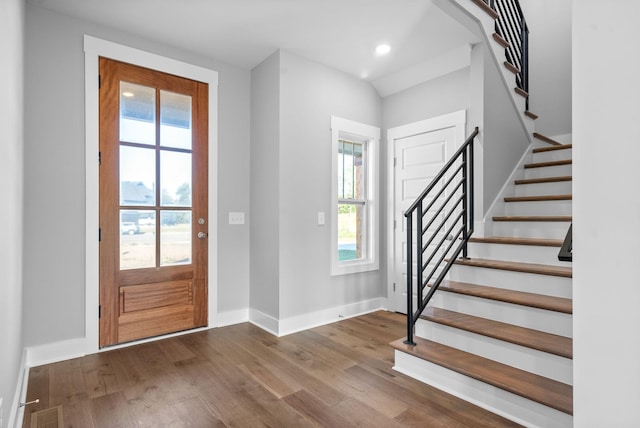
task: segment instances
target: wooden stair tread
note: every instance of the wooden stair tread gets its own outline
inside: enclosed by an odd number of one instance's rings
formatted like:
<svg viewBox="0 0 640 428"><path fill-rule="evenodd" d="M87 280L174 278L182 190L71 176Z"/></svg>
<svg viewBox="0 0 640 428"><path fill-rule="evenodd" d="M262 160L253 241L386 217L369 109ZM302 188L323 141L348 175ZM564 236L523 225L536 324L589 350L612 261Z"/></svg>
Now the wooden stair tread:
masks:
<svg viewBox="0 0 640 428"><path fill-rule="evenodd" d="M568 414L573 415L573 390L572 386L494 361L431 341L418 337L414 338L416 346L407 345L402 338L391 343L392 347L398 350L433 363L488 384Z"/></svg>
<svg viewBox="0 0 640 428"><path fill-rule="evenodd" d="M549 152L547 151L565 150L572 149L572 144L559 144L561 145L557 145L542 147L535 148L531 151L534 153Z"/></svg>
<svg viewBox="0 0 640 428"><path fill-rule="evenodd" d="M535 238L505 237L493 236L491 237L486 237L470 238L469 242L486 243L520 245L542 246L561 247L563 243L563 240L555 239Z"/></svg>
<svg viewBox="0 0 640 428"><path fill-rule="evenodd" d="M497 33L493 33L492 38L505 49L509 47L510 45L502 36Z"/></svg>
<svg viewBox="0 0 640 428"><path fill-rule="evenodd" d="M486 268L510 271L555 276L572 278L572 268L567 266L546 265L529 263L484 259L456 259L455 264L474 267Z"/></svg>
<svg viewBox="0 0 640 428"><path fill-rule="evenodd" d="M454 293L497 301L540 309L569 314L572 314L572 301L571 299L532 293L500 288L453 281L443 281L438 290Z"/></svg>
<svg viewBox="0 0 640 428"><path fill-rule="evenodd" d="M525 164L524 167L526 169L534 168L547 167L556 166L569 165L573 164L571 159L566 159L564 160L560 160L543 162L531 163Z"/></svg>
<svg viewBox="0 0 640 428"><path fill-rule="evenodd" d="M535 184L544 183L548 183L559 182L572 181L572 176L558 176L554 177L533 178L527 179L520 179L513 181L517 185Z"/></svg>
<svg viewBox="0 0 640 428"><path fill-rule="evenodd" d="M538 117L539 116L535 114L528 110L527 109L524 113L525 115L534 120L536 120Z"/></svg>
<svg viewBox="0 0 640 428"><path fill-rule="evenodd" d="M495 216L492 221L509 222L572 222L572 216Z"/></svg>
<svg viewBox="0 0 640 428"><path fill-rule="evenodd" d="M485 12L493 19L498 19L499 16L498 13L482 0L472 0L472 2L482 9Z"/></svg>
<svg viewBox="0 0 640 428"><path fill-rule="evenodd" d="M421 316L423 319L451 327L499 340L567 358L572 359L572 339L565 337L540 331L513 325L488 319L430 306L425 309Z"/></svg>
<svg viewBox="0 0 640 428"><path fill-rule="evenodd" d="M508 61L504 61L503 65L504 63L505 68L514 74L519 74L520 72L520 70L514 65Z"/></svg>
<svg viewBox="0 0 640 428"><path fill-rule="evenodd" d="M505 202L527 202L550 201L555 201L572 200L572 194L562 194L560 195L547 195L529 196L507 197L503 198Z"/></svg>
<svg viewBox="0 0 640 428"><path fill-rule="evenodd" d="M525 91L522 89L518 87L515 87L514 90L517 94L525 98L528 98L529 94Z"/></svg>
<svg viewBox="0 0 640 428"><path fill-rule="evenodd" d="M561 145L561 143L546 136L536 132L533 132L533 136L537 139L552 145Z"/></svg>

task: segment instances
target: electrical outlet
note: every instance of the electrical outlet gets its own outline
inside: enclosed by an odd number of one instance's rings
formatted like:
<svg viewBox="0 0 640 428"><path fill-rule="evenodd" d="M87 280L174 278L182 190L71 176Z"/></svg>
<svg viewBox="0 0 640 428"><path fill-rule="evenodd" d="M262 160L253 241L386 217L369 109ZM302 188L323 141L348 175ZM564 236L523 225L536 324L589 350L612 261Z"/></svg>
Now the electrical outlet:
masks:
<svg viewBox="0 0 640 428"><path fill-rule="evenodd" d="M232 225L241 225L245 223L245 216L244 212L229 212L229 224Z"/></svg>

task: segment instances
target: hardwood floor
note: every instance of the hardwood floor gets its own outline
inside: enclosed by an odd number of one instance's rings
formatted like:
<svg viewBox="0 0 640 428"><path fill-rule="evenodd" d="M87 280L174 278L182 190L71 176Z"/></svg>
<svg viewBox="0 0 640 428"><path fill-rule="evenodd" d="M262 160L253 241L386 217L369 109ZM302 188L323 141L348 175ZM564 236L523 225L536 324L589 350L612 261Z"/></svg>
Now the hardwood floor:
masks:
<svg viewBox="0 0 640 428"><path fill-rule="evenodd" d="M40 399L40 403L26 407L23 428L31 427L31 414L58 406L65 427L91 428L116 427L504 427L518 425L401 374L393 370L393 350L388 343L405 335L404 316L380 311L370 314L278 338L249 323L220 328L32 368L29 375L27 401Z"/></svg>

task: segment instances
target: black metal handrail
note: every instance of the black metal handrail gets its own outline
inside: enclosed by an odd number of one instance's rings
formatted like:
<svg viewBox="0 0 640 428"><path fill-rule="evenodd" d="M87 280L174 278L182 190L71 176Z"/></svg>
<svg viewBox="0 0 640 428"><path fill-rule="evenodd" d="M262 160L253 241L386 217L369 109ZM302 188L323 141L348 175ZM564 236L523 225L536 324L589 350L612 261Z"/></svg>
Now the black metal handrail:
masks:
<svg viewBox="0 0 640 428"><path fill-rule="evenodd" d="M567 261L572 262L572 224L571 224L566 235L561 248L558 255L558 259L561 261Z"/></svg>
<svg viewBox="0 0 640 428"><path fill-rule="evenodd" d="M528 42L529 30L522 10L518 0L484 0L499 16L496 21L495 26L495 30L509 45L505 50L505 54L508 61L520 71L516 75L516 86L527 93L529 92L529 51ZM529 105L527 97L526 102L527 111Z"/></svg>
<svg viewBox="0 0 640 428"><path fill-rule="evenodd" d="M467 243L473 232L474 212L474 157L473 142L479 131L477 126L466 140L404 214L406 222L407 238L406 242L407 298L407 338L405 343L415 345L414 338L415 324L449 271L455 260L461 253L467 259ZM416 283L417 309L413 310L413 299L414 282ZM416 264L416 274L414 279L414 255ZM431 217L425 222L425 216ZM456 241L460 243L454 248Z"/></svg>

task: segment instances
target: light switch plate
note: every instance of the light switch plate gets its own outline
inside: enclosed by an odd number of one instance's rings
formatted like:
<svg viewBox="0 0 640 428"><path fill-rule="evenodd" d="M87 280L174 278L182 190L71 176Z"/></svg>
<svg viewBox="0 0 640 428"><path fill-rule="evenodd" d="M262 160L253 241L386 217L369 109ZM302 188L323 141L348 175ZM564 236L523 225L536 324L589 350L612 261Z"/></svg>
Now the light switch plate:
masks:
<svg viewBox="0 0 640 428"><path fill-rule="evenodd" d="M245 223L245 216L244 212L229 212L229 224L232 225L241 225Z"/></svg>
<svg viewBox="0 0 640 428"><path fill-rule="evenodd" d="M321 226L325 225L325 213L323 212L318 212L317 215L317 223L320 227Z"/></svg>

